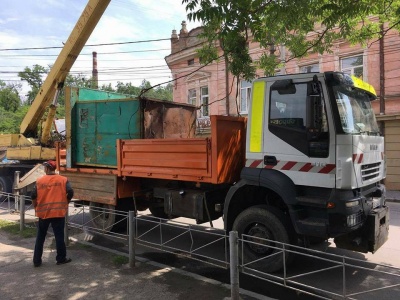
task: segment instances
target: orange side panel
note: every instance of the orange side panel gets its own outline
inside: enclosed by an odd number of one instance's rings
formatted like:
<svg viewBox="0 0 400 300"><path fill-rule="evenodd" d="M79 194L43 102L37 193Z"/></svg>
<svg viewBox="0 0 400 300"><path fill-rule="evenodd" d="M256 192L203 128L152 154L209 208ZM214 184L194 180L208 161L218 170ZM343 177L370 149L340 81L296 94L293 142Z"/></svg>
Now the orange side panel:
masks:
<svg viewBox="0 0 400 300"><path fill-rule="evenodd" d="M211 138L165 139L144 139L120 140L117 142L118 156L118 172L119 176L150 178L177 180L212 183L216 184L221 183L231 183L238 180L240 175L240 171L243 167L245 162L245 119L243 118L220 116L211 116L212 131Z"/></svg>
<svg viewBox="0 0 400 300"><path fill-rule="evenodd" d="M120 143L121 156L120 161L120 174L124 176L180 180L195 181L203 181L211 178L211 156L209 139L137 139L133 140L121 140Z"/></svg>

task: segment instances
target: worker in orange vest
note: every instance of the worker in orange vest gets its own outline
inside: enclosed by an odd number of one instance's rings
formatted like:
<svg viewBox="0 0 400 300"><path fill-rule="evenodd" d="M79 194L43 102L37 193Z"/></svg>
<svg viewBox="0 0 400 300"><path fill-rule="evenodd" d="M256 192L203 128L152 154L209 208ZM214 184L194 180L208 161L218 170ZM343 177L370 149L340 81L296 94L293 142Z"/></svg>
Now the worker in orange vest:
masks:
<svg viewBox="0 0 400 300"><path fill-rule="evenodd" d="M37 181L31 196L37 217L39 218L36 241L34 250L33 263L35 267L39 267L42 263L43 247L49 226L51 224L55 237L57 253L56 258L57 266L71 262L71 258L67 258L66 247L64 240L65 215L67 215L68 205L72 198L74 193L66 177L59 175L55 173L56 167L55 161L50 161L43 163L46 175L40 177Z"/></svg>

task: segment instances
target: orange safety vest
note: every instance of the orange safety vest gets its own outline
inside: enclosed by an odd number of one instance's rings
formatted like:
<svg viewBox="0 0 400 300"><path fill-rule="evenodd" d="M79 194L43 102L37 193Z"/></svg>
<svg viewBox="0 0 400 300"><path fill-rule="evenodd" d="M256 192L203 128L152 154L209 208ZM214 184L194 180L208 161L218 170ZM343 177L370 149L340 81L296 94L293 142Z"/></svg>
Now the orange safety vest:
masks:
<svg viewBox="0 0 400 300"><path fill-rule="evenodd" d="M37 197L36 216L42 219L62 217L66 216L68 208L68 204L66 188L67 178L60 175L55 174L53 175L46 175L40 178L36 181L37 193Z"/></svg>

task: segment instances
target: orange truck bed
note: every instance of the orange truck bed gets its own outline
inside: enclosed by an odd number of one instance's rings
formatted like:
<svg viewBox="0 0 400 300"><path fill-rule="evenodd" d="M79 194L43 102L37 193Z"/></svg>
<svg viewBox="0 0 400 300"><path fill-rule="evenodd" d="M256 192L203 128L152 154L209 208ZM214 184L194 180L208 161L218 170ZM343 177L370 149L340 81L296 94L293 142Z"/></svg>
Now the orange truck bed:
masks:
<svg viewBox="0 0 400 300"><path fill-rule="evenodd" d="M244 166L245 160L246 122L245 117L211 116L211 138L138 139L122 140L117 140L118 176L165 179L211 183L215 184L226 183L233 183L239 179L241 170Z"/></svg>

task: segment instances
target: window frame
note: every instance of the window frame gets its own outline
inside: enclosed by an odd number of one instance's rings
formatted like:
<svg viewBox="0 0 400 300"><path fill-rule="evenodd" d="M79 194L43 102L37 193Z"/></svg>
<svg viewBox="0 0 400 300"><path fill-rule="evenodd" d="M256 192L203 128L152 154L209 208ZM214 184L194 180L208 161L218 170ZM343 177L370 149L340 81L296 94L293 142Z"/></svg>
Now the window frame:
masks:
<svg viewBox="0 0 400 300"><path fill-rule="evenodd" d="M312 73L316 72L319 73L320 71L320 67L319 63L313 63L309 64L300 66L299 65L300 73ZM303 68L311 68L310 71L306 70L308 71L304 72ZM318 70L313 71L312 69L313 67L317 67Z"/></svg>
<svg viewBox="0 0 400 300"><path fill-rule="evenodd" d="M188 89L188 93L187 97L188 104L195 105L196 107L197 103L197 90L194 88L190 88L192 89ZM193 94L191 96L191 92L194 92L194 97Z"/></svg>
<svg viewBox="0 0 400 300"><path fill-rule="evenodd" d="M339 60L340 66L340 68L341 72L342 72L349 75L355 76L362 79L365 78L365 68L364 64L365 64L364 60L364 56L363 53L361 53L359 54L346 56L340 57L340 62ZM355 58L357 57L361 57L362 61L362 64L360 65L351 65L351 67L343 67L343 61L347 60L345 59L350 59ZM360 68L361 67L362 68L362 72L361 77L356 75L355 70L356 68Z"/></svg>
<svg viewBox="0 0 400 300"><path fill-rule="evenodd" d="M251 89L252 85L251 82L245 80L241 80L240 82L240 86L239 105L240 113L247 114L248 114L248 110L251 98ZM243 108L243 104L244 100L246 103L246 106L244 110ZM243 95L247 96L243 99ZM243 86L243 84L246 84L246 86Z"/></svg>
<svg viewBox="0 0 400 300"><path fill-rule="evenodd" d="M201 115L202 117L207 116L209 116L209 89L208 85L204 86L201 86L200 89L200 104L202 105L201 110ZM206 89L207 89L207 94L203 94L203 90Z"/></svg>

